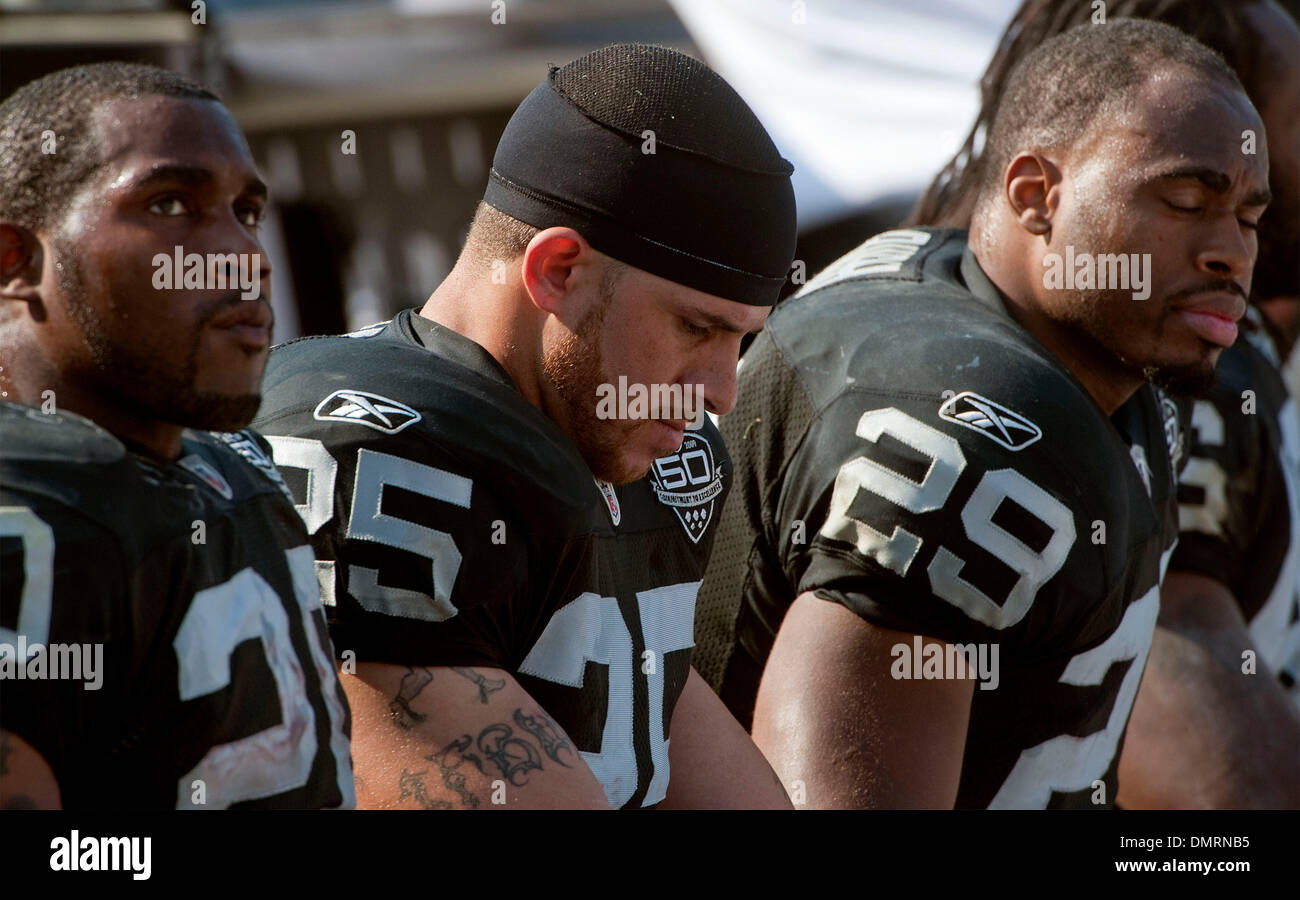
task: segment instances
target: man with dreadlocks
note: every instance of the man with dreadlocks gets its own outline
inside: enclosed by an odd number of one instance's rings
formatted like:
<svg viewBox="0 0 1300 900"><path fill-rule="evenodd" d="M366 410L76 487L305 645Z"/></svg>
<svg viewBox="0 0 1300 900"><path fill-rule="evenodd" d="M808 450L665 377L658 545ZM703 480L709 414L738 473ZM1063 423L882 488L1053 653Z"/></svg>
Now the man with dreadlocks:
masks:
<svg viewBox="0 0 1300 900"><path fill-rule="evenodd" d="M744 359L736 408L720 426L735 461L736 490L700 595L697 666L754 736L786 784L802 783L809 807L1089 807L1114 805L1121 745L1159 611L1159 583L1177 535L1175 479L1180 436L1172 405L1154 385L1202 382L1236 334L1255 258L1255 223L1268 203L1266 158L1239 152L1241 132L1263 129L1237 78L1218 56L1170 25L1124 19L1105 29L1075 28L1035 47L1012 71L989 134L988 158L976 194L971 229L907 229L876 236L826 270L774 313ZM1044 273L1075 253L1144 260L1145 286L1054 282ZM1187 194L1214 206L1202 219L1175 209Z"/></svg>
<svg viewBox="0 0 1300 900"><path fill-rule="evenodd" d="M1288 335L1268 327L1254 305L1243 320L1239 340L1221 354L1215 385L1191 405L1189 460L1178 485L1180 541L1162 592L1161 614L1120 763L1123 806L1296 807L1300 802L1300 723L1284 692L1300 702L1300 446L1300 417L1279 370ZM1300 157L1295 152L1300 131L1300 33L1294 20L1270 0L1123 0L1108 5L1107 16L1148 18L1174 25L1221 53L1238 74L1261 115L1268 135L1272 204L1259 221L1259 254L1251 298L1294 310L1300 300ZM988 155L980 143L996 115L1011 68L1044 40L1092 18L1091 4L1062 0L1028 0L1015 15L981 83L983 105L963 148L936 178L913 213L913 224L967 227ZM1186 216L1206 218L1213 207L1208 198L1187 204Z"/></svg>

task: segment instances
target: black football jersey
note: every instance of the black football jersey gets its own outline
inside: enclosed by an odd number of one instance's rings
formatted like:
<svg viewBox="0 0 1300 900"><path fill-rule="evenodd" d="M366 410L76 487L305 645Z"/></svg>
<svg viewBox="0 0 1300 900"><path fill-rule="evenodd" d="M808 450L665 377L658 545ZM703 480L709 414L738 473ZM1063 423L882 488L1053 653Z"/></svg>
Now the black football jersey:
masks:
<svg viewBox="0 0 1300 900"><path fill-rule="evenodd" d="M265 377L263 407L255 424L266 434L313 539L336 652L354 651L356 660L409 665L497 667L510 672L567 732L617 808L651 806L663 799L669 778L667 747L672 712L689 673L696 597L728 483L729 461L714 425L687 432L679 452L659 459L645 480L617 487L596 480L570 439L519 393L503 368L479 344L407 310L385 324L352 335L301 339L273 350Z"/></svg>
<svg viewBox="0 0 1300 900"><path fill-rule="evenodd" d="M1189 435L1189 459L1178 485L1180 544L1170 564L1173 569L1197 573L1216 579L1232 590L1263 662L1293 689L1300 672L1300 414L1282 379L1277 352L1251 308L1236 345L1224 351L1217 367L1217 383L1207 398L1194 401Z"/></svg>
<svg viewBox="0 0 1300 900"><path fill-rule="evenodd" d="M831 266L775 312L741 364L738 404L721 425L735 462L735 493L723 522L698 607L696 666L742 722L750 723L759 680L782 619L796 597L809 590L881 627L926 635L997 659L975 690L956 805L960 807L1063 807L1113 803L1118 755L1157 619L1160 580L1176 537L1174 453L1182 438L1175 406L1146 386L1109 420L1067 370L1013 321L958 231L918 229L879 234ZM944 675L914 662L890 671L896 678Z"/></svg>
<svg viewBox="0 0 1300 900"><path fill-rule="evenodd" d="M0 654L0 726L29 742L53 768L65 808L330 808L355 806L349 743L350 721L346 698L336 676L308 538L261 439L248 431L228 435L185 431L181 456L175 463L159 463L128 451L115 437L82 417L0 402Z"/></svg>

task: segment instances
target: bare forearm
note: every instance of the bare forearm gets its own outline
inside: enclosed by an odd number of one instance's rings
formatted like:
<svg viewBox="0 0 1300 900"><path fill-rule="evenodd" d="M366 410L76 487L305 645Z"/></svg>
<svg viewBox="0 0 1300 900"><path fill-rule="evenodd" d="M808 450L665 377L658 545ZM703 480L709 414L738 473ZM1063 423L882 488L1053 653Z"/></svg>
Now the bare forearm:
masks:
<svg viewBox="0 0 1300 900"><path fill-rule="evenodd" d="M890 647L913 636L867 624L840 605L802 594L786 617L765 670L755 709L753 737L796 800L808 808L950 808L956 800L972 694L971 681L897 681L890 676Z"/></svg>
<svg viewBox="0 0 1300 900"><path fill-rule="evenodd" d="M342 678L353 712L353 752L359 808L483 809L522 808L608 808L602 788L563 730L505 673L499 670L409 667L362 664L355 675Z"/></svg>
<svg viewBox="0 0 1300 900"><path fill-rule="evenodd" d="M1138 696L1132 713L1121 758L1119 805L1131 808L1295 808L1300 805L1300 721L1271 672L1256 659L1253 671L1242 662L1254 649L1231 595L1216 581L1184 573L1171 573L1162 592L1162 610Z"/></svg>

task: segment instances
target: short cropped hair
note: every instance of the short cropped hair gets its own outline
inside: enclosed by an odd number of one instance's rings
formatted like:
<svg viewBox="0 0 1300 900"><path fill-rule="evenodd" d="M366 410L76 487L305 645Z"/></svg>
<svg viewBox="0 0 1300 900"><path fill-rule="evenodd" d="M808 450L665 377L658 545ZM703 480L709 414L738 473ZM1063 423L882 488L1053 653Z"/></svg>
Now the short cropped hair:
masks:
<svg viewBox="0 0 1300 900"><path fill-rule="evenodd" d="M157 96L220 101L217 96L202 86L172 72L152 66L115 62L82 65L60 70L23 85L0 105L0 220L13 222L31 229L48 228L62 219L79 189L103 164L91 131L92 113L106 101ZM47 152L46 131L54 134L54 153Z"/></svg>
<svg viewBox="0 0 1300 900"><path fill-rule="evenodd" d="M465 251L471 253L486 267L495 259L506 261L520 257L539 230L500 211L484 202L479 202L466 239Z"/></svg>
<svg viewBox="0 0 1300 900"><path fill-rule="evenodd" d="M1072 146L1086 134L1099 115L1123 108L1154 71L1174 66L1244 94L1240 81L1222 57L1173 26L1148 20L1120 19L1101 25L1081 25L1049 39L1030 52L1012 70L989 130L987 144L977 174L980 200L1000 187L1002 173L1016 153L1031 149L1048 150Z"/></svg>

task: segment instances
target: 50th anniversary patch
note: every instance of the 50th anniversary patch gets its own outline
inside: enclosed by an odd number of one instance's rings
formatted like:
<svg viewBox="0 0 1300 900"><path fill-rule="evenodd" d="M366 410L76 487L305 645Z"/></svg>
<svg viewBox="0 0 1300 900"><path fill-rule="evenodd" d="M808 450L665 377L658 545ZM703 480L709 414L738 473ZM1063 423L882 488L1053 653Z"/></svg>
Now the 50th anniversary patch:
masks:
<svg viewBox="0 0 1300 900"><path fill-rule="evenodd" d="M715 500L723 489L722 474L715 462L713 451L707 440L701 435L687 433L677 453L656 459L651 471L651 485L658 500L673 509L691 541L697 543L706 531L714 513Z"/></svg>

